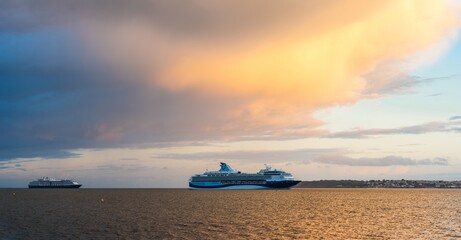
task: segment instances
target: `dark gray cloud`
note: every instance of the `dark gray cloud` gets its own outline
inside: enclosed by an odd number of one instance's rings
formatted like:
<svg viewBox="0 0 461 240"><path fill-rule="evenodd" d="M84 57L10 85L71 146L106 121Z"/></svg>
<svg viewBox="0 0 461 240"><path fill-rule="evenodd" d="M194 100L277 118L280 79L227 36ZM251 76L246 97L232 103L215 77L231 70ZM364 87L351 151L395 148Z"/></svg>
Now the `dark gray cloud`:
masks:
<svg viewBox="0 0 461 240"><path fill-rule="evenodd" d="M448 165L448 160L445 158L421 159L416 159L408 158L397 156L389 156L374 158L353 158L342 155L326 155L315 159L311 161L313 162L327 164L335 165L356 166L406 166L429 165Z"/></svg>
<svg viewBox="0 0 461 240"><path fill-rule="evenodd" d="M25 146L17 147L10 147L12 148L5 147L4 149L0 149L0 160L6 160L18 158L36 158L36 157L48 159L54 158L58 158L62 159L67 158L75 158L81 156L80 154L73 152L75 150L69 146L59 150L59 146L52 145L48 147L23 147ZM37 141L37 145L40 145L40 141ZM15 140L19 141L21 138ZM33 143L32 139L30 142Z"/></svg>
<svg viewBox="0 0 461 240"><path fill-rule="evenodd" d="M179 28L183 29L195 25L201 26L202 24L195 23L204 15L195 3L190 1L134 1L112 0L80 1L57 0L35 1L20 1L8 0L0 2L0 30L6 32L19 32L38 31L48 27L63 26L71 25L75 26L85 21L104 21L109 22L139 19L148 20L152 22L160 22L169 29L174 29ZM173 9L180 12L180 15L172 14Z"/></svg>
<svg viewBox="0 0 461 240"><path fill-rule="evenodd" d="M307 2L290 0L282 2L273 0L214 2L175 0L166 1L148 0L125 1L121 0L86 0L80 1L58 0L32 1L22 0L7 0L0 2L0 31L5 32L20 33L34 31L63 26L81 27L83 23L95 22L112 26L130 21L142 22L165 33L176 37L180 36L197 37L209 39L212 35L214 40L218 38L223 40L238 37L242 34L248 35L255 34L270 34L277 28L285 28L291 25L301 18L305 19L311 13L326 7L331 1L322 1L316 0ZM338 23L343 18L354 18L354 15L337 15Z"/></svg>
<svg viewBox="0 0 461 240"><path fill-rule="evenodd" d="M8 161L4 162L0 161L0 171L5 170L13 170L22 171L26 171L28 170L24 168L22 164L15 161L16 162Z"/></svg>

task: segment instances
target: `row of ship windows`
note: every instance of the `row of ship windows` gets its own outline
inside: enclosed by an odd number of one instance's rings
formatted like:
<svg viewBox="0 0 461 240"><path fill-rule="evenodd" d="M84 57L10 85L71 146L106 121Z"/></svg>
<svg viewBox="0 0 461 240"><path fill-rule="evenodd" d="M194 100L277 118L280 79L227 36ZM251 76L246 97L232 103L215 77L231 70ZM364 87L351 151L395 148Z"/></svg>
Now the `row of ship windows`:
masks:
<svg viewBox="0 0 461 240"><path fill-rule="evenodd" d="M241 183L250 184L264 184L267 182L265 181L221 181L221 183L226 184L243 184Z"/></svg>
<svg viewBox="0 0 461 240"><path fill-rule="evenodd" d="M210 179L206 180L193 180L190 182L225 182L223 181L232 182L264 182L267 180L263 179L257 179L247 180L241 179L243 180L237 179L231 180L213 179Z"/></svg>
<svg viewBox="0 0 461 240"><path fill-rule="evenodd" d="M43 186L48 186L59 185L63 185L61 184L34 184L32 185Z"/></svg>
<svg viewBox="0 0 461 240"><path fill-rule="evenodd" d="M210 180L214 179L223 180L263 180L271 178L270 176L266 176L252 177L222 177L216 176L218 177L209 177L203 178L205 177L191 178L194 180Z"/></svg>
<svg viewBox="0 0 461 240"><path fill-rule="evenodd" d="M202 179L219 178L224 178L222 177L229 178L254 178L252 179L257 178L266 178L269 176L257 175L255 176L205 176L207 177L203 176L196 176L191 178L198 179Z"/></svg>

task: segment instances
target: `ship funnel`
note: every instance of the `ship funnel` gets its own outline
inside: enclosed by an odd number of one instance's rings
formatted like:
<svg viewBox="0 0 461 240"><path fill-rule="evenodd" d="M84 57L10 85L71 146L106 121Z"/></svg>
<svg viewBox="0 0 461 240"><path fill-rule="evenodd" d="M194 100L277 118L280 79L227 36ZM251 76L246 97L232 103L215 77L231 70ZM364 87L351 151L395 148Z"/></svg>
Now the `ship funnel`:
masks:
<svg viewBox="0 0 461 240"><path fill-rule="evenodd" d="M231 167L225 163L221 162L220 165L220 170L218 171L230 172L234 172L235 170Z"/></svg>
<svg viewBox="0 0 461 240"><path fill-rule="evenodd" d="M265 168L267 171L271 170L271 166L267 165L269 164L264 164Z"/></svg>

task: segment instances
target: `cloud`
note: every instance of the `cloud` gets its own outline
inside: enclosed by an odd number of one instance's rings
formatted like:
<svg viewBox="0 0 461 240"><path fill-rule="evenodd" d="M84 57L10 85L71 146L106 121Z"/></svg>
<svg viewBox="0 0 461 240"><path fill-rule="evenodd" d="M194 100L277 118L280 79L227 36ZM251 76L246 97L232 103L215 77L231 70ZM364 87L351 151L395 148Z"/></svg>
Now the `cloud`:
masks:
<svg viewBox="0 0 461 240"><path fill-rule="evenodd" d="M344 152L344 150L338 149L296 149L294 150L265 150L243 151L208 152L207 152L176 154L164 154L154 155L153 158L165 159L188 160L215 160L220 161L235 160L240 161L263 162L284 162L297 161L304 162L324 154L339 153Z"/></svg>
<svg viewBox="0 0 461 240"><path fill-rule="evenodd" d="M91 170L104 171L112 172L129 171L133 171L144 170L148 167L144 166L141 166L137 164L107 164L103 165L99 165L97 166L93 169Z"/></svg>
<svg viewBox="0 0 461 240"><path fill-rule="evenodd" d="M5 170L22 171L24 172L28 170L21 165L23 164L12 162L0 162L0 171Z"/></svg>
<svg viewBox="0 0 461 240"><path fill-rule="evenodd" d="M438 1L397 1L381 2L359 1L246 1L216 2L203 0L193 1L66 1L51 0L36 2L7 0L0 3L0 130L0 156L4 159L23 157L73 157L72 150L87 148L134 147L174 143L179 141L192 142L227 139L296 138L322 135L326 132L318 128L324 123L313 118L312 112L323 107L351 103L367 97L381 95L409 85L418 79L404 78L410 69L401 68L401 62L412 62L415 54L441 41L446 42L452 39L458 18L450 2ZM438 48L429 58L434 59L444 48ZM399 74L387 74L392 71Z"/></svg>
<svg viewBox="0 0 461 240"><path fill-rule="evenodd" d="M236 1L231 3L211 3L204 0L182 9L168 8L166 12L181 10L187 12L184 18L190 22L188 32L178 25L175 32L168 31L172 26L168 17L159 22L155 20L136 16L137 21L93 24L86 33L95 50L115 65L154 85L173 92L188 89L200 90L217 98L224 96L233 98L246 99L238 107L226 110L227 128L234 130L244 125L251 129L284 129L292 126L305 125L308 129L319 125L310 114L318 108L357 101L362 98L395 91L421 81L407 76L410 64L412 55L435 44L441 39L451 38L458 19L448 3L438 2L385 2L379 3L357 2L361 7L359 12L353 3L316 1L306 3L298 1L281 2L271 1L249 3ZM164 14L174 16L178 20L177 14ZM438 54L442 49L436 48Z"/></svg>
<svg viewBox="0 0 461 240"><path fill-rule="evenodd" d="M415 159L398 156L389 156L373 158L361 157L363 158L354 158L346 156L347 151L343 149L293 149L291 150L269 150L247 151L204 152L193 153L173 154L164 154L154 155L153 158L160 159L191 160L204 160L227 161L245 161L249 162L276 163L285 162L289 163L293 162L297 162L306 164L317 163L333 165L356 166L407 166L430 165L448 165L448 159L439 157L431 159Z"/></svg>
<svg viewBox="0 0 461 240"><path fill-rule="evenodd" d="M60 159L69 158L75 158L81 156L81 154L75 153L70 150L70 147L61 150L55 149L60 147L55 145L50 147L43 146L45 147L30 147L14 148L10 148L0 149L0 160L8 160L18 158L33 158L38 157L46 159L57 158L62 158ZM40 141L35 140L37 143L37 145L40 145ZM30 142L33 143L33 140Z"/></svg>
<svg viewBox="0 0 461 240"><path fill-rule="evenodd" d="M335 165L356 166L407 166L430 165L448 165L448 160L445 158L421 159L420 160L409 158L402 157L398 156L389 156L377 158L369 158L365 157L361 158L353 158L342 155L326 155L315 159L311 162Z"/></svg>
<svg viewBox="0 0 461 240"><path fill-rule="evenodd" d="M461 116L453 116L449 118L450 121L459 120L461 119Z"/></svg>
<svg viewBox="0 0 461 240"><path fill-rule="evenodd" d="M395 74L389 73L394 69L400 66L391 66L393 67L386 66L388 67L379 67L381 71L375 71L365 76L368 81L374 83L365 90L364 94L369 97L379 97L383 95L392 94L400 94L411 91L415 86L426 84L436 81L446 80L459 76L457 75L438 77L425 78L418 76L409 75L404 71ZM428 95L431 96L439 96L441 93ZM384 81L377 78L384 78L388 81ZM386 72L389 75L381 75ZM396 63L392 64L396 65Z"/></svg>
<svg viewBox="0 0 461 240"><path fill-rule="evenodd" d="M373 136L382 135L412 134L422 134L436 132L454 132L458 131L456 127L460 125L460 122L428 122L430 123L418 124L420 125L407 126L399 128L380 128L364 129L360 129L345 131L336 132L324 135L323 137L328 138L365 138Z"/></svg>
<svg viewBox="0 0 461 240"><path fill-rule="evenodd" d="M442 95L442 93L436 93L427 95L429 97L437 97Z"/></svg>

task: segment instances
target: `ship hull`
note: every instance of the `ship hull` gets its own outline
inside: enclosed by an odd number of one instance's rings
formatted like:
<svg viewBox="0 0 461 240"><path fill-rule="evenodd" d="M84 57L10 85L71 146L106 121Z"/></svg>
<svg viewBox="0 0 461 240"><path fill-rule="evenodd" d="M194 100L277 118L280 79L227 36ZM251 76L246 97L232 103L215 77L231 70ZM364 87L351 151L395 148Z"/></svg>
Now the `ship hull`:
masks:
<svg viewBox="0 0 461 240"><path fill-rule="evenodd" d="M267 187L255 185L231 185L233 186L229 186L213 187L214 188L206 187L189 187L189 189L194 190L265 190L272 189Z"/></svg>
<svg viewBox="0 0 461 240"><path fill-rule="evenodd" d="M300 182L300 181L269 181L263 184L224 184L217 182L205 182L197 183L189 182L189 188L192 189L203 189L203 190L207 189L212 190L212 189L233 190L251 190L274 189L288 189L294 186Z"/></svg>
<svg viewBox="0 0 461 240"><path fill-rule="evenodd" d="M74 189L79 188L83 185L67 185L65 186L27 186L30 188L35 188L46 189L44 188L48 189L61 188Z"/></svg>

